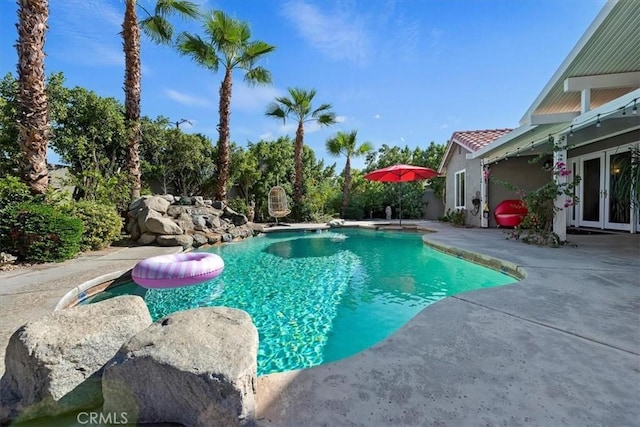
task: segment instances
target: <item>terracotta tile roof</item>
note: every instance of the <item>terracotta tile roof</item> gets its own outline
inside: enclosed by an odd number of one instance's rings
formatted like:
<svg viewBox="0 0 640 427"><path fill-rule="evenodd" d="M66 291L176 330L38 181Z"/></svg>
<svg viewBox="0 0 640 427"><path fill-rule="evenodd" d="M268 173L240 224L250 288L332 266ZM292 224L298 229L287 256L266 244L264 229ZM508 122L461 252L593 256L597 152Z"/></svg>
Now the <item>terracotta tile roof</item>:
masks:
<svg viewBox="0 0 640 427"><path fill-rule="evenodd" d="M487 130L465 131L460 131L454 132L451 139L455 142L466 148L472 152L474 152L485 146L504 135L512 131L512 129L489 129Z"/></svg>

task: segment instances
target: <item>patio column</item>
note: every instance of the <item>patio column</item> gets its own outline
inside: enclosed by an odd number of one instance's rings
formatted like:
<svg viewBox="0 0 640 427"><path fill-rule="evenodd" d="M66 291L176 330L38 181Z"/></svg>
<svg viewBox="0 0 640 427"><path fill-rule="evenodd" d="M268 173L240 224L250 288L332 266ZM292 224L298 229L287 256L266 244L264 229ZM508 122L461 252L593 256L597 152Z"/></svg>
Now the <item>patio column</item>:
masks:
<svg viewBox="0 0 640 427"><path fill-rule="evenodd" d="M481 196L481 228L488 228L489 220L488 208L486 211L484 207L488 207L489 200L488 199L488 174L489 166L485 164L485 160L481 158L481 166L480 170L481 174L480 178L481 182L481 190L480 188Z"/></svg>
<svg viewBox="0 0 640 427"><path fill-rule="evenodd" d="M566 195L561 195L556 198L555 203L556 211L554 217L553 228L553 232L559 237L560 241L566 240L567 222L567 210L565 207ZM558 162L567 163L566 134L556 134L554 138L553 167L555 168ZM558 174L554 174L554 181L559 185L566 184L568 180L567 176L561 176Z"/></svg>

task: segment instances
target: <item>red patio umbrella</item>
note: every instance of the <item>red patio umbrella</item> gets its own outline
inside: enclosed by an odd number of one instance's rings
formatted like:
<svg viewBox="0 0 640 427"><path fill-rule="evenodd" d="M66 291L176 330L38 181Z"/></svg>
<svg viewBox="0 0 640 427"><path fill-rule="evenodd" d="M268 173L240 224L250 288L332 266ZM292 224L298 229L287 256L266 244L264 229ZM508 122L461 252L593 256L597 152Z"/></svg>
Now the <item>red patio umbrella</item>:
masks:
<svg viewBox="0 0 640 427"><path fill-rule="evenodd" d="M430 168L403 164L397 164L388 167L372 171L364 176L365 179L382 182L407 182L419 180L426 180L438 176L438 173L434 170ZM402 215L401 196L401 191L399 191L399 222L401 226Z"/></svg>

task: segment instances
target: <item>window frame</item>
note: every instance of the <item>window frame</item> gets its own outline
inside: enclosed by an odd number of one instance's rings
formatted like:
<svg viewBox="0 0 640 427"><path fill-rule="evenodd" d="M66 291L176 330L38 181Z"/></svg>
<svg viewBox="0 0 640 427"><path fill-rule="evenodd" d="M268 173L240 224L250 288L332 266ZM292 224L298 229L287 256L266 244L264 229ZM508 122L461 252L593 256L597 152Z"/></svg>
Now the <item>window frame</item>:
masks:
<svg viewBox="0 0 640 427"><path fill-rule="evenodd" d="M454 175L454 205L455 209L466 209L466 169L461 169L463 170L456 171ZM460 183L462 182L462 192L460 192ZM462 181L459 180L462 176Z"/></svg>

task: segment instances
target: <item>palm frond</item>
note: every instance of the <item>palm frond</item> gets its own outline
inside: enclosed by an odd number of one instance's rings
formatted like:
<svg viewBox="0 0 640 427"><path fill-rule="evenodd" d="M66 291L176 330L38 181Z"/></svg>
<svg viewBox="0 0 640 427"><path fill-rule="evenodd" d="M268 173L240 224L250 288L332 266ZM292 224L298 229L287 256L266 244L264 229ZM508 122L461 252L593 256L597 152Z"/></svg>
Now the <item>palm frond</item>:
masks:
<svg viewBox="0 0 640 427"><path fill-rule="evenodd" d="M331 112L314 116L312 115L313 119L311 120L314 120L318 122L321 126L328 126L336 123L336 117L335 113Z"/></svg>
<svg viewBox="0 0 640 427"><path fill-rule="evenodd" d="M364 141L355 151L354 154L358 157L365 155L373 151L374 147L372 146L374 145L369 142Z"/></svg>
<svg viewBox="0 0 640 427"><path fill-rule="evenodd" d="M246 45L243 51L242 58L249 63L262 56L270 53L275 51L276 47L265 42L261 41L256 41L246 44Z"/></svg>
<svg viewBox="0 0 640 427"><path fill-rule="evenodd" d="M337 137L331 138L326 141L326 148L329 154L330 154L335 157L339 157L343 154L347 154L344 152L344 148L340 140L338 135Z"/></svg>
<svg viewBox="0 0 640 427"><path fill-rule="evenodd" d="M263 67L258 66L247 71L244 77L244 81L250 86L263 85L267 85L272 83L272 77L270 71Z"/></svg>
<svg viewBox="0 0 640 427"><path fill-rule="evenodd" d="M332 105L330 104L326 104L326 103L321 105L313 111L312 116L314 117L319 116L324 114L328 111L332 109Z"/></svg>
<svg viewBox="0 0 640 427"><path fill-rule="evenodd" d="M157 15L150 16L140 21L140 25L143 32L154 42L160 44L166 44L170 43L173 36L173 28L167 20L161 16Z"/></svg>
<svg viewBox="0 0 640 427"><path fill-rule="evenodd" d="M287 115L285 111L279 103L275 102L271 102L267 107L265 114L265 115L281 119L283 120L283 124L286 120Z"/></svg>
<svg viewBox="0 0 640 427"><path fill-rule="evenodd" d="M194 3L188 1L178 0L157 0L154 13L158 16L178 15L182 18L197 18L200 14L199 7Z"/></svg>
<svg viewBox="0 0 640 427"><path fill-rule="evenodd" d="M178 50L182 55L189 56L202 66L215 72L218 70L219 64L219 59L213 46L205 41L198 35L193 35L184 31L177 38L176 46Z"/></svg>

